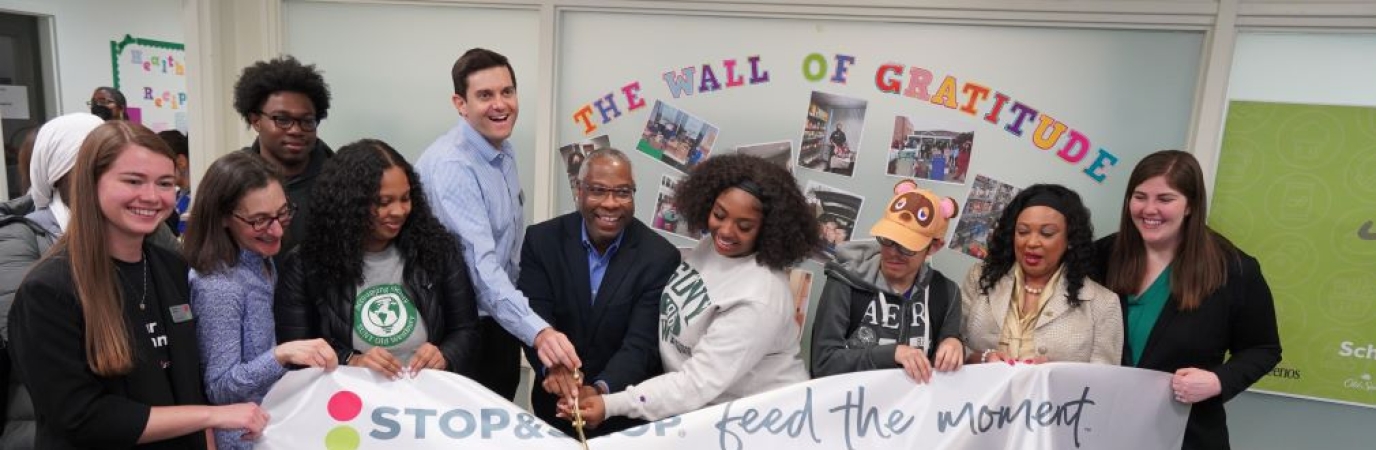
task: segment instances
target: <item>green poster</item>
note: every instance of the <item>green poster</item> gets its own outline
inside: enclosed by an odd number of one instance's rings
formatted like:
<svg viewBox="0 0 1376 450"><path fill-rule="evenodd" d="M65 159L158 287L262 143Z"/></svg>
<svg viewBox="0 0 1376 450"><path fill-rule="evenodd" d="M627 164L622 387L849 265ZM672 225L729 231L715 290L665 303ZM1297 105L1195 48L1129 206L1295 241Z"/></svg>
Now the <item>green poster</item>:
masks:
<svg viewBox="0 0 1376 450"><path fill-rule="evenodd" d="M1226 123L1210 219L1211 225L1259 260L1274 297L1284 356L1278 367L1253 387L1262 391L1376 407L1376 143L1376 108L1248 102L1231 102Z"/></svg>

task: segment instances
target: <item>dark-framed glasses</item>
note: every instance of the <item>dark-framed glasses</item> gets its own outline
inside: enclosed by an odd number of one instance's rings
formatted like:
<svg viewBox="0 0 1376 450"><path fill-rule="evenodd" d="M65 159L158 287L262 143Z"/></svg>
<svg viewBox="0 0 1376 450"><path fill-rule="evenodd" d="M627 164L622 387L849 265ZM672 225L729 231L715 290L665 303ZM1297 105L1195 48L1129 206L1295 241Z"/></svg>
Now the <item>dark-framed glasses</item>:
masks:
<svg viewBox="0 0 1376 450"><path fill-rule="evenodd" d="M314 131L317 129L319 122L317 118L311 117L296 118L288 116L275 114L271 115L261 112L258 112L270 120L276 127L282 130L288 130L295 125L299 125L302 131Z"/></svg>
<svg viewBox="0 0 1376 450"><path fill-rule="evenodd" d="M910 257L918 254L918 251L908 249L894 241L881 237L876 237L876 239L881 246L895 250L904 256Z"/></svg>
<svg viewBox="0 0 1376 450"><path fill-rule="evenodd" d="M633 186L612 188L596 185L591 185L583 184L582 188L585 194L590 200L597 201L603 200L609 195L619 201L627 201L632 200L637 189Z"/></svg>
<svg viewBox="0 0 1376 450"><path fill-rule="evenodd" d="M113 100L106 100L92 99L94 100L89 100L85 103L88 107L98 105L102 106L111 107L117 106L117 101Z"/></svg>
<svg viewBox="0 0 1376 450"><path fill-rule="evenodd" d="M257 215L250 217L244 217L236 213L231 213L235 218L250 226L254 232L266 231L274 221L278 223L285 229L290 224L297 210L296 204L288 204L278 211L276 215Z"/></svg>

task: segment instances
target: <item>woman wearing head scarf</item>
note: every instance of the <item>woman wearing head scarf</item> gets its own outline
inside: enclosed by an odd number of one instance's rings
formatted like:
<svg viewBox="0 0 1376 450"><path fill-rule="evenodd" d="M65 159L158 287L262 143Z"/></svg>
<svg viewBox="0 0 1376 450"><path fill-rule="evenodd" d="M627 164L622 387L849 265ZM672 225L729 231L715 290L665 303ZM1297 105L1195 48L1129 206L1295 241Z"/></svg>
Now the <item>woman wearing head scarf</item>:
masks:
<svg viewBox="0 0 1376 450"><path fill-rule="evenodd" d="M0 335L7 345L9 340L7 320L15 291L29 269L53 244L63 232L70 216L64 199L68 194L66 175L72 168L81 145L89 133L104 121L88 113L75 113L56 118L41 127L35 139L30 171L32 183L30 191L35 210L25 216L6 216L0 229ZM27 392L18 376L13 374L6 385L7 393L5 430L0 437L0 448L32 447L34 438L34 416ZM5 369L9 367L8 354L3 355Z"/></svg>

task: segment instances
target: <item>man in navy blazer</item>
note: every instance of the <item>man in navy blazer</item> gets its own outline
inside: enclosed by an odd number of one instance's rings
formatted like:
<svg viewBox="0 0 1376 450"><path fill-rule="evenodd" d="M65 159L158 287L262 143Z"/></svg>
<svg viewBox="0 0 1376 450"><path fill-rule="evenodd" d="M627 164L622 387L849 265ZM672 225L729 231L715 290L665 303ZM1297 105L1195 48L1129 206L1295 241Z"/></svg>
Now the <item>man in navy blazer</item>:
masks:
<svg viewBox="0 0 1376 450"><path fill-rule="evenodd" d="M573 437L573 429L567 419L556 418L557 400L579 389L580 397L617 392L662 372L657 333L661 292L680 261L680 252L665 239L634 217L635 186L629 158L616 149L598 149L588 154L579 172L575 192L578 211L528 227L520 261L519 289L529 298L531 308L558 330L565 332L582 360L583 378L577 382L565 367L545 368L536 357L529 360L537 375L531 403L537 416ZM614 418L589 431L589 437L610 433L644 423L634 419Z"/></svg>

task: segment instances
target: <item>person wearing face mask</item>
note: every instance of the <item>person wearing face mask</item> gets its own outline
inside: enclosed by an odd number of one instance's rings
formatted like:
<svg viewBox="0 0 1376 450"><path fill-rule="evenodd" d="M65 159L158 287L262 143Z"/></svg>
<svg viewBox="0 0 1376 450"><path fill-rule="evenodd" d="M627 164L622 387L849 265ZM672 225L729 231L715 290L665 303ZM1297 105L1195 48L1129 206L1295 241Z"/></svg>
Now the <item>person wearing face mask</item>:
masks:
<svg viewBox="0 0 1376 450"><path fill-rule="evenodd" d="M96 116L103 120L127 120L127 101L125 96L117 89L110 87L103 86L95 89L90 100L86 103L90 108L91 114Z"/></svg>
<svg viewBox="0 0 1376 450"><path fill-rule="evenodd" d="M835 261L826 265L827 282L820 298L813 329L811 371L814 378L856 371L901 368L917 382L929 382L932 369L945 372L959 369L964 358L964 348L960 338L961 306L958 286L926 261L942 247L949 221L957 212L955 201L919 188L912 180L903 180L894 187L895 194L878 223L870 230L876 241L853 241L839 247Z"/></svg>
<svg viewBox="0 0 1376 450"><path fill-rule="evenodd" d="M636 187L630 159L620 150L605 148L590 152L578 173L575 194L579 210L529 227L522 247L521 268L517 286L530 300L531 308L558 329L567 330L583 362L583 378L577 381L566 367L544 368L532 349L526 354L537 375L531 401L536 416L571 436L575 431L568 421L556 418L556 400L574 395L586 396L616 392L662 372L656 338L659 302L664 287L680 260L680 253L671 243L634 217ZM589 437L599 436L644 423L619 417L588 433Z"/></svg>
<svg viewBox="0 0 1376 450"><path fill-rule="evenodd" d="M1096 242L1100 273L1094 275L1122 297L1126 318L1126 347L1121 361L1123 365L1172 373L1172 393L1176 401L1192 406L1185 430L1183 449L1227 449L1230 445L1224 404L1272 370L1282 358L1272 294L1256 259L1234 246L1229 240L1206 225L1208 203L1202 171L1196 159L1186 151L1164 150L1144 157L1131 172L1124 197L1119 231Z"/></svg>
<svg viewBox="0 0 1376 450"><path fill-rule="evenodd" d="M623 416L651 421L746 397L807 380L809 375L800 357L799 326L794 320L794 306L786 269L804 259L818 245L818 223L789 171L756 156L728 155L710 158L691 171L675 190L675 201L690 229L706 230L710 238L704 239L686 255L665 288L660 304L659 349L666 373L611 394L582 397L578 402L583 420L594 427L610 417ZM571 417L574 404L566 399L560 401L562 416Z"/></svg>
<svg viewBox="0 0 1376 450"><path fill-rule="evenodd" d="M265 61L259 61L244 69L234 87L234 108L257 135L253 143L240 151L259 156L279 167L285 179L286 194L289 201L298 206L298 214L287 229L283 239L283 249L289 250L302 240L310 218L312 193L323 164L333 155L332 149L317 137L317 129L321 121L326 119L330 106L329 87L315 66L303 64L291 55ZM278 262L286 252L278 255Z"/></svg>
<svg viewBox="0 0 1376 450"><path fill-rule="evenodd" d="M967 343L968 363L1015 361L1030 363L1070 361L1118 365L1121 359L1123 336L1123 317L1117 295L1088 278L1094 262L1093 233L1089 212L1075 192L1060 185L1038 184L1024 189L1010 201L1000 217L989 240L989 253L983 263L972 267L962 286L963 333Z"/></svg>

